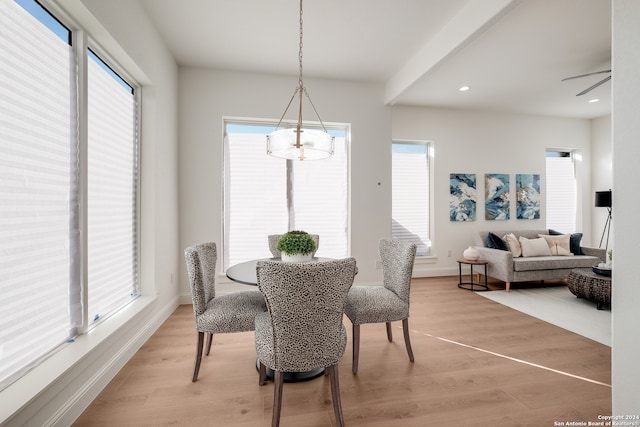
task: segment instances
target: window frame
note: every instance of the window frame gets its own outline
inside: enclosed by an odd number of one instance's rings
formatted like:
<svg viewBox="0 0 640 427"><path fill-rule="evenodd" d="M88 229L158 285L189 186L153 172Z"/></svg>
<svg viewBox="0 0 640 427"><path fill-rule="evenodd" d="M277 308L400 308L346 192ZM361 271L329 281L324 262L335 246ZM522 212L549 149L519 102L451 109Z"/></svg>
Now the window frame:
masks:
<svg viewBox="0 0 640 427"><path fill-rule="evenodd" d="M581 199L580 195L582 185L580 171L581 150L574 148L566 148L546 147L545 152L545 227L553 229L560 232L571 233L578 231L581 227ZM558 153L566 153L570 156L556 156L559 157L570 157L573 169L573 181L575 186L574 190L575 194L574 218L573 219L574 225L573 230L560 230L557 225L549 224L549 189L548 157L554 157L547 154L551 152Z"/></svg>
<svg viewBox="0 0 640 427"><path fill-rule="evenodd" d="M221 198L221 230L222 242L221 249L222 253L221 260L222 265L221 274L232 265L226 265L227 237L226 228L227 190L226 178L228 166L226 160L225 145L226 132L228 124L235 125L241 125L262 126L275 129L280 121L280 127L295 126L297 122L293 120L284 120L230 116L222 116L221 156L222 161L221 176L222 187ZM345 155L346 169L345 173L346 177L345 228L345 252L347 257L351 252L351 211L350 207L351 193L351 144L350 140L351 128L350 123L323 122L324 128L329 132L334 130L344 132ZM321 130L323 129L322 125L318 122L308 121L303 121L303 127ZM287 173L288 179L292 172L291 168L287 167ZM288 197L290 197L291 188L288 184L287 189ZM267 156L266 149L266 133L265 136L264 155ZM288 166L296 160L286 160ZM291 217L289 215L288 222L290 228L291 226ZM310 160L310 162L321 162L324 160ZM267 244L265 235L265 249Z"/></svg>
<svg viewBox="0 0 640 427"><path fill-rule="evenodd" d="M72 61L69 65L71 70L72 90L67 93L75 109L72 126L76 126L76 135L70 139L69 144L77 148L77 172L72 181L77 181L77 188L72 197L69 212L75 223L70 229L79 232L77 237L70 237L69 243L75 242L76 252L70 250L70 271L69 294L72 299L71 305L81 303L82 314L71 319L70 328L75 327L75 336L79 337L96 328L107 319L132 304L138 298L133 298L120 307L111 311L97 321L92 322L87 313L87 290L91 288L87 278L87 236L88 209L87 198L88 183L87 179L88 121L88 71L89 51L95 54L111 72L131 87L134 105L133 109L134 137L131 147L135 150L133 190L132 220L135 236L132 242L135 246L135 259L131 259L135 264L135 286L138 297L145 295L142 284L140 255L141 247L141 137L140 133L141 121L141 85L96 41L62 9L50 0L33 0L40 7L54 20L69 31L69 40L63 40L69 44ZM73 340L61 343L55 348L34 359L28 366L36 367L57 352L66 348ZM15 4L23 9L55 34L60 35L16 0ZM4 389L29 372L27 371L5 383Z"/></svg>

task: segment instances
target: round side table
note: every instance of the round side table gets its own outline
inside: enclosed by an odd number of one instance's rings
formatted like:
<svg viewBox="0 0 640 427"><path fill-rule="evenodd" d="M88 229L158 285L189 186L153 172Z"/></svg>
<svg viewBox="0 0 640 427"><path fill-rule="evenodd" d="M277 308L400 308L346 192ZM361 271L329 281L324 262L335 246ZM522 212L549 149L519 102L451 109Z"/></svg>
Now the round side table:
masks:
<svg viewBox="0 0 640 427"><path fill-rule="evenodd" d="M474 291L488 291L487 272L487 267L488 261L480 260L471 260L464 258L458 258L457 261L459 265L459 280L458 287L462 289ZM479 265L484 266L484 284L480 283L479 274L481 273L476 273L478 277L474 283L474 275L473 268L475 265ZM470 275L469 282L463 282L462 273L462 265L464 264L470 266Z"/></svg>

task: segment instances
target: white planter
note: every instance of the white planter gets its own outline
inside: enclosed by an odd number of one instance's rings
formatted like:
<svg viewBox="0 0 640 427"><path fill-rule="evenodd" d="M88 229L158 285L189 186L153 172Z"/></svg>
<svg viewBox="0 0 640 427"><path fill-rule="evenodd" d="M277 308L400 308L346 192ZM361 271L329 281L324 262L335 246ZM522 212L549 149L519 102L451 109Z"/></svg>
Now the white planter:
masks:
<svg viewBox="0 0 640 427"><path fill-rule="evenodd" d="M296 254L288 255L282 252L281 257L281 258L283 262L302 262L311 261L312 257L312 253L306 254Z"/></svg>

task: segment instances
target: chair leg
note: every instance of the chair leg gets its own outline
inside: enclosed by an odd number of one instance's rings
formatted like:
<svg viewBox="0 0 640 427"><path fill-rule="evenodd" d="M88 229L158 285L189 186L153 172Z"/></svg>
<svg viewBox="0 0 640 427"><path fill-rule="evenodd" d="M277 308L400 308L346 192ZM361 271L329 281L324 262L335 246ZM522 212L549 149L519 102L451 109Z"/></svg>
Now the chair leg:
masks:
<svg viewBox="0 0 640 427"><path fill-rule="evenodd" d="M342 409L340 391L339 385L338 364L330 366L324 369L329 370L331 383L331 389L334 411L337 427L344 427L344 419Z"/></svg>
<svg viewBox="0 0 640 427"><path fill-rule="evenodd" d="M279 371L274 371L274 396L272 418L272 427L277 427L279 426L281 410L282 402L283 376L283 372Z"/></svg>
<svg viewBox="0 0 640 427"><path fill-rule="evenodd" d="M506 282L506 292L510 292L510 287L511 283L510 282Z"/></svg>
<svg viewBox="0 0 640 427"><path fill-rule="evenodd" d="M353 324L352 327L353 342L352 345L353 349L352 362L352 370L353 374L357 374L358 368L359 353L360 331L360 325Z"/></svg>
<svg viewBox="0 0 640 427"><path fill-rule="evenodd" d="M263 386L266 382L266 366L261 362L263 361L259 361L259 385Z"/></svg>
<svg viewBox="0 0 640 427"><path fill-rule="evenodd" d="M392 342L393 339L392 334L391 324L390 322L386 322L386 327L387 337L389 342Z"/></svg>
<svg viewBox="0 0 640 427"><path fill-rule="evenodd" d="M209 356L212 343L212 339L213 335L212 333L208 333L207 336L206 350L205 355Z"/></svg>
<svg viewBox="0 0 640 427"><path fill-rule="evenodd" d="M402 322L403 326L403 330L405 343L409 358L411 362L414 362L414 357L411 346L409 332L408 323L408 319L404 318Z"/></svg>
<svg viewBox="0 0 640 427"><path fill-rule="evenodd" d="M193 377L191 382L196 382L197 380L201 362L204 342L204 332L198 332L197 346L196 351L196 356Z"/></svg>

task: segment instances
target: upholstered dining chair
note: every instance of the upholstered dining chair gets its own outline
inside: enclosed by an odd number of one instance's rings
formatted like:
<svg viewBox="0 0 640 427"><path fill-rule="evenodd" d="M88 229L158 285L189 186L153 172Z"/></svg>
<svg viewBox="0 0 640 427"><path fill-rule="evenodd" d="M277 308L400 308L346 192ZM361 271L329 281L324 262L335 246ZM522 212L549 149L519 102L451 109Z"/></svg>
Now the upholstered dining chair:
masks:
<svg viewBox="0 0 640 427"><path fill-rule="evenodd" d="M255 318L258 313L266 312L266 306L263 295L257 290L237 292L219 296L215 295L215 280L217 253L216 244L212 242L187 247L184 252L191 289L196 328L198 334L194 369L192 381L197 381L203 350L205 332L207 335L206 356L210 353L213 334L249 331L253 331L255 326Z"/></svg>
<svg viewBox="0 0 640 427"><path fill-rule="evenodd" d="M405 344L410 361L415 362L410 341L408 325L411 279L416 250L416 245L395 239L382 239L379 244L379 251L382 263L383 275L383 286L353 286L349 292L345 309L345 313L352 323L352 337L353 343L352 372L356 374L358 369L360 334L360 325L370 323L386 323L387 337L390 343L392 339L391 322L402 320Z"/></svg>
<svg viewBox="0 0 640 427"><path fill-rule="evenodd" d="M343 323L344 308L348 292L352 285L356 270L355 258L346 259L316 262L293 263L274 261L260 261L257 265L257 283L266 300L268 312L257 315L255 321L255 338L259 364L259 385L265 385L267 366L274 371L274 396L272 426L279 426L282 402L283 376L284 372L304 372L323 367L330 377L333 406L337 426L343 426L344 422L341 403L338 376L338 366L346 347L346 332Z"/></svg>
<svg viewBox="0 0 640 427"><path fill-rule="evenodd" d="M283 234L275 234L271 235L268 235L268 243L269 249L273 257L277 258L281 257L281 253L277 249L277 245L280 238ZM311 234L311 238L312 237L316 244L316 251L313 252L312 256L314 256L317 251L319 247L319 234Z"/></svg>

